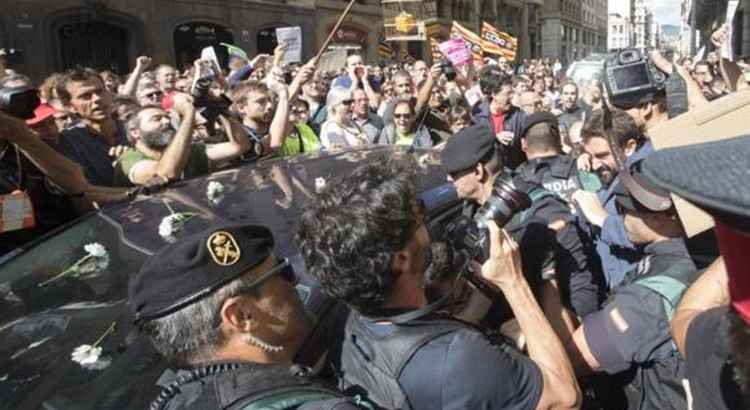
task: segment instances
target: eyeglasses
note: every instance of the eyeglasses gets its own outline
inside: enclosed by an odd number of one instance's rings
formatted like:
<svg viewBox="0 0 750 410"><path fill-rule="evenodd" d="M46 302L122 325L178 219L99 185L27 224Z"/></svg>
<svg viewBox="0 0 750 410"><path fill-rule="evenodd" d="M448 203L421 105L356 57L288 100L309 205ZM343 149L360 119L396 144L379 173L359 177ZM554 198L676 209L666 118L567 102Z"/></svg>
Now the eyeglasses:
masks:
<svg viewBox="0 0 750 410"><path fill-rule="evenodd" d="M353 102L353 100L349 99L347 100L345 100L341 102L341 104L346 105L351 105Z"/></svg>
<svg viewBox="0 0 750 410"><path fill-rule="evenodd" d="M263 273L255 280L246 287L249 288L253 288L259 285L266 280L277 274L284 280L289 283L293 285L297 282L296 276L292 267L288 259L284 257L277 265L267 272Z"/></svg>
<svg viewBox="0 0 750 410"><path fill-rule="evenodd" d="M163 93L160 91L156 91L144 95L144 97L151 99L160 98L162 97Z"/></svg>
<svg viewBox="0 0 750 410"><path fill-rule="evenodd" d="M393 117L397 119L407 119L411 117L411 114L393 114Z"/></svg>
<svg viewBox="0 0 750 410"><path fill-rule="evenodd" d="M305 114L306 116L308 113L308 111L303 109L294 109L293 111L292 109L292 113L299 115Z"/></svg>

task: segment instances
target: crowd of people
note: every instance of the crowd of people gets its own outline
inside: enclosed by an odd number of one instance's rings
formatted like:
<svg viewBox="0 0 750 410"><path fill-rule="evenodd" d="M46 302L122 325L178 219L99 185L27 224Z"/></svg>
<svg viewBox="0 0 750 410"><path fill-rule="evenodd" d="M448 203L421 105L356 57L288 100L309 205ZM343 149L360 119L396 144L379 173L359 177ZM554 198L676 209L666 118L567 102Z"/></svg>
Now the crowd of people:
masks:
<svg viewBox="0 0 750 410"><path fill-rule="evenodd" d="M316 62L283 65L286 48L282 43L271 56L231 57L225 69L214 60L196 60L193 66L179 69L141 56L126 76L84 67L53 74L38 83L0 62L0 121L0 182L4 201L20 200L33 217L2 224L0 255L7 254L80 214L181 180L264 159L371 145L400 145L439 152L442 168L463 204L462 217L477 221L488 208L514 211L486 220L488 249L480 260L468 261L449 234L436 235L429 210L420 202L412 162L367 165L326 185L305 208L296 236L306 267L330 296L351 308L316 367L336 370L323 378L293 363L312 326L294 290L288 262L272 255L273 237L266 226L219 226L166 246L130 278L130 304L137 324L159 353L180 370L151 408L223 408L273 399L289 408L536 409L745 409L750 405L750 275L744 262L750 216L743 176L750 167L750 142L745 138L700 146L654 152L649 132L675 115L664 88L623 100L608 96L610 85L597 77L580 84L565 78L559 63L547 58L517 62L486 57L484 66L455 68L446 63L407 59L399 63L373 64L352 53L338 72L320 71ZM653 51L648 58L664 73L684 81L690 111L749 88L746 66L712 52L699 60L687 56L670 61ZM717 221L716 235L697 245L687 235L671 196L674 191L710 211ZM710 37L717 51L728 40L725 27ZM691 179L690 165L700 166L701 179ZM39 104L20 104L29 95L38 96ZM269 397L269 388L286 388Z"/></svg>

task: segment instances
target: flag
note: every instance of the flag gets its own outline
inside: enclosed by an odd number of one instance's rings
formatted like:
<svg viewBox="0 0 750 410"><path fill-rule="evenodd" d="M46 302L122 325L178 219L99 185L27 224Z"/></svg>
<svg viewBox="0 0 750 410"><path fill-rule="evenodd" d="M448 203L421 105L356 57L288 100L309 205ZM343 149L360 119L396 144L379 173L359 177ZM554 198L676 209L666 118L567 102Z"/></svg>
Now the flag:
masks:
<svg viewBox="0 0 750 410"><path fill-rule="evenodd" d="M487 22L483 22L481 34L483 52L486 54L490 54L496 56L502 56L512 61L515 60L518 48L517 39L504 32L499 30Z"/></svg>
<svg viewBox="0 0 750 410"><path fill-rule="evenodd" d="M475 33L454 21L451 30L450 38L459 38L464 40L470 47L472 52L474 64L475 67L481 67L483 64L483 58L482 54L483 50L482 43L482 38Z"/></svg>
<svg viewBox="0 0 750 410"><path fill-rule="evenodd" d="M389 58L393 57L394 53L394 50L390 43L386 41L384 36L381 36L380 38L378 50L379 54L382 58Z"/></svg>
<svg viewBox="0 0 750 410"><path fill-rule="evenodd" d="M434 64L443 59L444 57L443 53L440 51L439 44L438 40L434 37L429 37L430 43L430 47L431 51L432 63Z"/></svg>
<svg viewBox="0 0 750 410"><path fill-rule="evenodd" d="M246 52L242 49L239 47L226 43L221 43L219 44L227 48L228 54L230 57L235 57L240 58L246 60L248 60L248 56Z"/></svg>

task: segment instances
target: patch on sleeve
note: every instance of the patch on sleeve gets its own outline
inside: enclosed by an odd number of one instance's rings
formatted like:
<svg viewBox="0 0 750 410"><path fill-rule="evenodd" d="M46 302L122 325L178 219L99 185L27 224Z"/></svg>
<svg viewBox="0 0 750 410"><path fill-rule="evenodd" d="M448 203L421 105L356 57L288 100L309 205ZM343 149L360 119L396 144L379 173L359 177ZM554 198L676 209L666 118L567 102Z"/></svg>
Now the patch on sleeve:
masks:
<svg viewBox="0 0 750 410"><path fill-rule="evenodd" d="M611 319L617 329L620 333L624 333L629 329L629 324L625 320L617 308L613 308L609 313Z"/></svg>

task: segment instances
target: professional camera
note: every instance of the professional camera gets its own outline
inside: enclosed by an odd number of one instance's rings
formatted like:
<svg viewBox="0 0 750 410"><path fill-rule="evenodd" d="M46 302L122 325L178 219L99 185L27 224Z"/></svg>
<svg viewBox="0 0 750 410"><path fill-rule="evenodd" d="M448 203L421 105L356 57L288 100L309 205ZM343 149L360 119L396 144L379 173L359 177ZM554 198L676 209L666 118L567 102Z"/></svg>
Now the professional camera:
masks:
<svg viewBox="0 0 750 410"><path fill-rule="evenodd" d="M664 91L668 80L668 75L657 68L649 58L636 49L626 49L613 54L605 61L603 79L610 101L616 106L627 108L652 100L655 94Z"/></svg>
<svg viewBox="0 0 750 410"><path fill-rule="evenodd" d="M19 87L8 87L0 89L0 111L21 119L30 119L34 117L34 110L39 106L40 102L37 90L31 87L25 86Z"/></svg>
<svg viewBox="0 0 750 410"><path fill-rule="evenodd" d="M440 59L437 63L441 70L441 71L446 77L448 81L452 81L456 79L457 74L453 66L449 61L445 59Z"/></svg>
<svg viewBox="0 0 750 410"><path fill-rule="evenodd" d="M199 64L199 68L195 74L194 82L191 88L191 94L194 100L195 107L200 109L201 115L206 119L209 132L213 133L215 129L215 122L219 116L225 113L231 105L231 100L223 94L218 97L212 96L210 88L217 74L209 61L204 61Z"/></svg>

